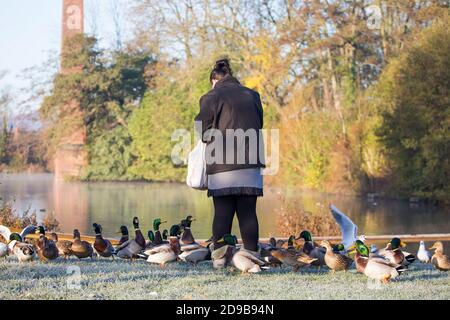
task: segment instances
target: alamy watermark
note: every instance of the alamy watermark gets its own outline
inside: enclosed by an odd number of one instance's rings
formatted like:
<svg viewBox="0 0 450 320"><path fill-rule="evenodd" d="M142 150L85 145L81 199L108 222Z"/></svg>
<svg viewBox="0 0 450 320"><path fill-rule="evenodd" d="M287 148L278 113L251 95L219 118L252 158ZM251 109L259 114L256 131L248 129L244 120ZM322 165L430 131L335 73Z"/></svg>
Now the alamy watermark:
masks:
<svg viewBox="0 0 450 320"><path fill-rule="evenodd" d="M260 165L265 167L262 171L262 175L274 175L278 173L279 167L279 129L249 129L245 130L241 129L232 129L220 130L212 128L203 131L201 122L196 120L195 125L194 142L198 141L202 135L203 141L207 141L205 156L206 165ZM171 154L172 163L179 166L186 164L189 152L192 148L192 135L187 129L176 129L172 135L172 141L177 142L173 148Z"/></svg>

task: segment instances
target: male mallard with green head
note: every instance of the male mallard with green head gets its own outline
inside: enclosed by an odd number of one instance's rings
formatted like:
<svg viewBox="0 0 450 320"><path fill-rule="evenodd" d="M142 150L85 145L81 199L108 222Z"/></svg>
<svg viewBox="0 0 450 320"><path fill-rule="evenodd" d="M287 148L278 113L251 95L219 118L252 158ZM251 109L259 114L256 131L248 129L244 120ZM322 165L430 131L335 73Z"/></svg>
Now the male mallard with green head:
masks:
<svg viewBox="0 0 450 320"><path fill-rule="evenodd" d="M79 231L78 229L74 229L73 234L73 240L71 248L71 253L79 259L88 258L93 258L94 251L90 243L86 241L81 240L81 236Z"/></svg>
<svg viewBox="0 0 450 320"><path fill-rule="evenodd" d="M24 242L26 236L31 233L35 233L36 227L34 226L28 226L19 233L15 233L11 232L9 228L4 226L0 226L0 233L6 242L7 243L0 243L0 257L6 257L11 253L15 255L21 263L33 260L35 256L35 248L30 244Z"/></svg>
<svg viewBox="0 0 450 320"><path fill-rule="evenodd" d="M304 244L302 250L302 252L311 257L312 258L317 259L310 265L316 266L320 268L322 266L326 264L325 261L325 256L326 252L325 249L316 245L313 240L310 232L305 230L301 232L297 240L302 239L304 240Z"/></svg>
<svg viewBox="0 0 450 320"><path fill-rule="evenodd" d="M171 262L176 261L180 252L179 234L180 230L180 225L173 225L170 230L169 244L164 244L157 246L152 249L146 251L145 254L148 255L147 262L159 264L163 269L167 263Z"/></svg>
<svg viewBox="0 0 450 320"><path fill-rule="evenodd" d="M194 220L195 222L195 219L190 215L189 214L186 218L181 221L180 225L182 232L180 243L182 245L188 245L196 243L191 230L191 225Z"/></svg>
<svg viewBox="0 0 450 320"><path fill-rule="evenodd" d="M211 252L211 258L213 262L213 269L221 269L226 267L230 264L233 257L236 251L237 240L236 236L230 234L226 234L220 239L216 241L216 244L213 242L210 243L209 248Z"/></svg>
<svg viewBox="0 0 450 320"><path fill-rule="evenodd" d="M149 240L146 241L146 244L145 249L149 249L155 246L154 242L155 240L155 236L153 231L152 230L148 230L147 235Z"/></svg>
<svg viewBox="0 0 450 320"><path fill-rule="evenodd" d="M363 241L357 240L355 244L356 253L355 258L355 262L358 272L365 274L369 278L381 281L386 284L392 279L396 278L400 273L406 270L403 266L393 263L380 257L376 257L370 258L370 252L368 247L364 245Z"/></svg>
<svg viewBox="0 0 450 320"><path fill-rule="evenodd" d="M72 242L68 240L59 240L57 234L54 232L53 231L50 235L50 237L55 243L58 249L59 253L59 255L64 257L66 260L71 254L72 256L71 246L72 248Z"/></svg>
<svg viewBox="0 0 450 320"><path fill-rule="evenodd" d="M331 269L333 273L337 271L345 271L349 269L353 262L353 260L347 256L339 253L335 253L331 245L328 241L322 241L320 245L325 248L326 252L324 259L327 266Z"/></svg>
<svg viewBox="0 0 450 320"><path fill-rule="evenodd" d="M114 249L110 241L106 239L103 238L102 233L102 227L100 224L94 223L93 226L95 234L95 239L93 247L94 247L94 250L98 256L107 257L113 257L114 260L113 252L114 254Z"/></svg>
<svg viewBox="0 0 450 320"><path fill-rule="evenodd" d="M121 239L120 237L119 243L117 247L118 247L129 240L129 232L127 227L123 225L122 225L117 233L120 234L121 234ZM116 249L117 251L117 248Z"/></svg>
<svg viewBox="0 0 450 320"><path fill-rule="evenodd" d="M139 227L139 221L137 217L133 217L133 225L135 229L135 239L131 239L123 243L116 248L116 253L119 258L126 259L135 259L140 252L144 249L146 244L145 239Z"/></svg>
<svg viewBox="0 0 450 320"><path fill-rule="evenodd" d="M450 271L450 257L444 254L444 250L442 242L438 241L429 249L431 250L435 250L435 252L431 259L431 263L435 266L435 268L441 271Z"/></svg>
<svg viewBox="0 0 450 320"><path fill-rule="evenodd" d="M160 225L165 223L168 221L161 221L160 217L153 220L154 238L154 245L159 245L163 244L163 240L160 229Z"/></svg>
<svg viewBox="0 0 450 320"><path fill-rule="evenodd" d="M43 226L39 226L36 230L36 233L39 234L39 239L38 239L36 244L38 256L41 261L46 262L50 260L53 260L59 257L59 251L54 241L49 239L45 236L45 230Z"/></svg>
<svg viewBox="0 0 450 320"><path fill-rule="evenodd" d="M387 245L385 249L378 252L378 254L393 263L407 267L409 264L413 263L416 259L414 255L404 251L403 252L401 248L405 247L406 245L401 239L397 238L393 238Z"/></svg>

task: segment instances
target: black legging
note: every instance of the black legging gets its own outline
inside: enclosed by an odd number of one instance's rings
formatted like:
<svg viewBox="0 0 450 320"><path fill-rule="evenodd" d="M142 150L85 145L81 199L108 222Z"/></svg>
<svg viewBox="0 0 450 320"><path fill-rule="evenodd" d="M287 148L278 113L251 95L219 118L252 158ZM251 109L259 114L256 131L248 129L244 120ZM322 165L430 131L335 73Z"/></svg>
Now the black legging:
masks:
<svg viewBox="0 0 450 320"><path fill-rule="evenodd" d="M213 223L213 238L216 248L219 247L216 242L226 234L230 234L232 229L232 224L235 212L237 213L241 235L245 249L253 251L256 251L259 237L259 230L258 221L256 213L256 208L257 196L223 196L221 197L213 197L215 212Z"/></svg>

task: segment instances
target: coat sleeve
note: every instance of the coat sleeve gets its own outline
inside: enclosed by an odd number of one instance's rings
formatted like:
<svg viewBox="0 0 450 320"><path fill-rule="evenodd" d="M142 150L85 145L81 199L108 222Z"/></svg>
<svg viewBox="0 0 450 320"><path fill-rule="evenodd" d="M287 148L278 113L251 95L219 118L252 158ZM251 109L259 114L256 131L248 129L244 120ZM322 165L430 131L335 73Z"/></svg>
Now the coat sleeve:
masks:
<svg viewBox="0 0 450 320"><path fill-rule="evenodd" d="M200 110L199 114L195 117L195 121L201 123L201 132L197 132L201 135L203 142L208 142L208 137L205 137L204 134L209 129L213 128L215 119L215 113L216 115L214 101L214 96L210 94L206 94L200 98ZM197 126L195 130L198 130Z"/></svg>

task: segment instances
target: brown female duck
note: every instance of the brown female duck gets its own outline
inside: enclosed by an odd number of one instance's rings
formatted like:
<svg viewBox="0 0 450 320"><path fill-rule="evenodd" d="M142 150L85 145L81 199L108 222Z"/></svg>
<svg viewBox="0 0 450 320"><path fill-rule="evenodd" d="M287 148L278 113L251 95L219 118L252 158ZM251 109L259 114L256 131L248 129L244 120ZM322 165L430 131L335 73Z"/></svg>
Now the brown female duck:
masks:
<svg viewBox="0 0 450 320"><path fill-rule="evenodd" d="M333 273L337 271L345 271L349 269L353 262L353 260L347 256L339 253L335 253L331 245L328 241L322 241L321 244L326 250L326 253L324 257L325 262L327 266L331 269Z"/></svg>
<svg viewBox="0 0 450 320"><path fill-rule="evenodd" d="M59 251L54 241L49 239L45 236L45 230L43 226L39 226L36 230L36 233L39 234L39 238L36 243L37 250L38 256L41 261L46 262L50 260L53 260L59 257Z"/></svg>
<svg viewBox="0 0 450 320"><path fill-rule="evenodd" d="M72 256L71 246L72 248L72 242L68 240L59 240L57 234L54 232L52 232L50 236L51 238L55 243L58 249L59 253L59 255L64 257L66 260L71 254Z"/></svg>
<svg viewBox="0 0 450 320"><path fill-rule="evenodd" d="M442 242L438 241L429 249L431 250L435 249L435 252L431 259L431 263L435 266L435 268L441 271L450 271L450 257L444 254L444 251Z"/></svg>
<svg viewBox="0 0 450 320"><path fill-rule="evenodd" d="M93 258L93 249L90 243L86 241L82 241L80 233L78 229L74 229L73 234L74 239L71 247L71 251L73 255L80 259L85 258L89 258L87 257Z"/></svg>

